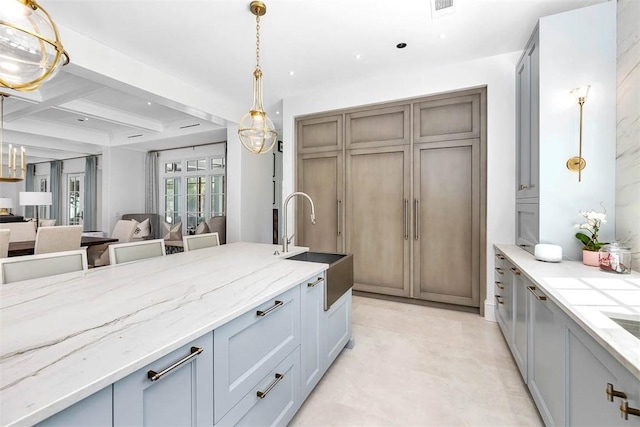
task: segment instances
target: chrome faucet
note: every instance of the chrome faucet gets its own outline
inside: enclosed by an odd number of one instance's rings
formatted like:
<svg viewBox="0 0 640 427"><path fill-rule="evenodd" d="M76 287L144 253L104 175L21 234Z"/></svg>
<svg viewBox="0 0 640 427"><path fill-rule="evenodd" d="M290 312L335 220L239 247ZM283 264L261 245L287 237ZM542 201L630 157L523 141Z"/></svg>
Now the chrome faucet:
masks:
<svg viewBox="0 0 640 427"><path fill-rule="evenodd" d="M316 225L315 210L314 203L310 196L303 192L295 192L286 197L283 206L284 213L283 214L283 252L288 252L288 248L295 233L288 237L287 228L287 210L288 202L295 196L302 196L306 197L309 201L311 206L311 213L310 215L312 224Z"/></svg>

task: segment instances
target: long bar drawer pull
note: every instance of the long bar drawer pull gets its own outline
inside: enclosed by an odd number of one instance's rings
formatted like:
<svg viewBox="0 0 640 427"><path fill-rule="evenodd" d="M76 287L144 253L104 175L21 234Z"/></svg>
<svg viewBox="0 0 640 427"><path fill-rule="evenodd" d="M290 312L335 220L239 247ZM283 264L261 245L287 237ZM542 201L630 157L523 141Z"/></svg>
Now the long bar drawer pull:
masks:
<svg viewBox="0 0 640 427"><path fill-rule="evenodd" d="M513 267L510 267L509 269L513 274L518 276L521 275L521 271Z"/></svg>
<svg viewBox="0 0 640 427"><path fill-rule="evenodd" d="M623 399L627 399L627 394L621 391L615 390L613 384L609 383L607 383L606 394L607 394L607 398L610 402L614 402L614 397L619 397Z"/></svg>
<svg viewBox="0 0 640 427"><path fill-rule="evenodd" d="M547 297L543 295L538 295L535 291L535 286L527 286L527 289L534 295L537 300L544 301L548 298Z"/></svg>
<svg viewBox="0 0 640 427"><path fill-rule="evenodd" d="M284 374L275 373L275 377L274 381L270 384L264 392L260 391L257 391L257 396L261 399L265 398L269 392L273 389L282 378L284 378Z"/></svg>
<svg viewBox="0 0 640 427"><path fill-rule="evenodd" d="M636 416L640 416L640 409L629 407L628 401L626 399L622 399L620 407L621 415L625 420L628 420L628 415L630 414Z"/></svg>
<svg viewBox="0 0 640 427"><path fill-rule="evenodd" d="M495 297L497 300L499 304L504 304L504 302L501 297L500 295L495 295Z"/></svg>
<svg viewBox="0 0 640 427"><path fill-rule="evenodd" d="M504 260L505 258L502 254L496 253L496 257L500 260Z"/></svg>
<svg viewBox="0 0 640 427"><path fill-rule="evenodd" d="M315 282L309 283L306 285L310 288L311 288L315 287L318 284L324 281L325 280L321 277L318 277L316 281Z"/></svg>
<svg viewBox="0 0 640 427"><path fill-rule="evenodd" d="M274 305L268 309L263 311L261 310L257 310L256 314L261 317L265 316L271 312L275 310L284 304L284 303L285 302L276 300Z"/></svg>
<svg viewBox="0 0 640 427"><path fill-rule="evenodd" d="M501 268L495 268L495 270L499 273L497 274L504 275L504 270Z"/></svg>
<svg viewBox="0 0 640 427"><path fill-rule="evenodd" d="M495 281L495 284L499 289L504 290L504 286L502 286L500 281Z"/></svg>
<svg viewBox="0 0 640 427"><path fill-rule="evenodd" d="M159 372L156 372L150 369L147 374L149 380L156 381L160 379L165 375L171 371L193 359L204 351L204 349L198 347L192 346L190 350L190 354L172 365Z"/></svg>

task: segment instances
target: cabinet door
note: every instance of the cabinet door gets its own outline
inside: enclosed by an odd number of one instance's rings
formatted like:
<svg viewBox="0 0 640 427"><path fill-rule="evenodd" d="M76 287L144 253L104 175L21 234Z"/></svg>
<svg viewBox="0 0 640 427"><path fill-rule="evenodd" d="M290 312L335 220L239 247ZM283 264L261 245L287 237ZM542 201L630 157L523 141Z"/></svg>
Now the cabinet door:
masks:
<svg viewBox="0 0 640 427"><path fill-rule="evenodd" d="M333 115L323 116L304 119L299 119L296 121L297 131L297 154L328 151L340 151L343 147L343 118L342 114L337 114Z"/></svg>
<svg viewBox="0 0 640 427"><path fill-rule="evenodd" d="M404 145L410 143L410 104L380 108L373 108L359 111L347 114L345 119L346 123L346 149L369 148L396 145Z"/></svg>
<svg viewBox="0 0 640 427"><path fill-rule="evenodd" d="M324 314L323 308L324 304L324 290L326 285L324 280L324 276L315 276L301 284L301 308L302 306L301 350L302 400L306 399L318 382L326 370L323 354L324 338L324 324L323 320Z"/></svg>
<svg viewBox="0 0 640 427"><path fill-rule="evenodd" d="M528 385L537 407L544 421L547 426L560 426L565 425L565 345L566 327L563 315L559 308L538 289L529 284L530 315L529 346L529 378Z"/></svg>
<svg viewBox="0 0 640 427"><path fill-rule="evenodd" d="M211 426L213 422L213 333L209 333L179 349L163 357L134 373L113 384L113 426ZM156 380L150 380L149 375L150 370L162 376ZM202 349L202 353L196 354L194 349Z"/></svg>
<svg viewBox="0 0 640 427"><path fill-rule="evenodd" d="M307 200L300 198L291 201L296 204L297 220L297 232L296 245L308 247L313 251L328 252L343 252L343 205L343 164L341 152L329 152L331 153L307 154L298 156L298 190L306 193L314 200L317 224L312 224L310 218L310 205Z"/></svg>
<svg viewBox="0 0 640 427"><path fill-rule="evenodd" d="M324 313L324 324L322 328L324 332L324 347L323 356L325 360L325 369L328 369L351 338L351 322L352 300L352 292L349 290L333 304L329 310Z"/></svg>
<svg viewBox="0 0 640 427"><path fill-rule="evenodd" d="M528 252L533 253L535 245L539 242L539 203L516 203L516 244Z"/></svg>
<svg viewBox="0 0 640 427"><path fill-rule="evenodd" d="M37 427L83 427L87 426L98 427L111 427L113 424L113 409L112 386L110 385L66 409L58 413L38 424Z"/></svg>
<svg viewBox="0 0 640 427"><path fill-rule="evenodd" d="M410 165L409 147L405 146L396 146L385 148L351 150L347 151L346 193L347 197L346 214L346 252L354 254L354 289L364 291L400 296L409 296L409 225Z"/></svg>
<svg viewBox="0 0 640 427"><path fill-rule="evenodd" d="M507 261L503 261L501 266L495 268L494 278L501 283L499 286L496 282L496 301L499 317L503 323L501 325L506 341L511 348L513 336L513 276L508 267L512 265Z"/></svg>
<svg viewBox="0 0 640 427"><path fill-rule="evenodd" d="M429 143L463 139L480 138L481 128L481 107L481 95L475 90L471 90L467 96L462 92L459 97L446 94L430 97L428 101L414 104L414 143Z"/></svg>
<svg viewBox="0 0 640 427"><path fill-rule="evenodd" d="M480 139L471 139L441 143L417 144L414 150L414 197L413 204L414 297L439 302L478 307L480 300Z"/></svg>
<svg viewBox="0 0 640 427"><path fill-rule="evenodd" d="M638 425L640 420L637 416L629 415L629 420L625 420L621 417L620 406L622 400L618 397L614 397L613 402L608 399L606 392L607 384L612 384L614 390L625 392L630 407L640 408L640 381L622 366L575 323L570 323L568 346L568 388L567 392L568 404L567 425L584 426L621 426Z"/></svg>
<svg viewBox="0 0 640 427"><path fill-rule="evenodd" d="M527 361L528 339L528 291L526 287L531 284L522 274L520 270L516 267L511 266L510 271L512 275L513 309L513 331L512 352L517 365L525 382L527 382Z"/></svg>
<svg viewBox="0 0 640 427"><path fill-rule="evenodd" d="M538 87L539 65L538 61L539 55L537 40L537 31L525 50L525 54L516 67L516 83L517 115L516 130L517 142L516 146L517 154L516 194L517 198L529 198L538 196L538 182L539 166L538 153L539 117Z"/></svg>

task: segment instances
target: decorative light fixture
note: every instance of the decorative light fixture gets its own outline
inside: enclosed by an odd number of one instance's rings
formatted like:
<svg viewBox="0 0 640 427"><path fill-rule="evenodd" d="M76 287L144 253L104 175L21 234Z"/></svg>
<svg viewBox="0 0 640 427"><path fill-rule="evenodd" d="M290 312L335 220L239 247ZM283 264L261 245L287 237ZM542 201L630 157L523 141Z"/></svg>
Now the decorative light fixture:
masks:
<svg viewBox="0 0 640 427"><path fill-rule="evenodd" d="M52 205L52 192L19 192L19 201L20 205L25 206L34 206L36 215L36 222L35 226L37 231L39 224L39 206L48 206Z"/></svg>
<svg viewBox="0 0 640 427"><path fill-rule="evenodd" d="M5 216L10 215L10 213L9 209L11 209L14 207L12 198L0 198L0 216Z"/></svg>
<svg viewBox="0 0 640 427"><path fill-rule="evenodd" d="M0 87L4 87L19 91L30 91L38 89L42 83L55 76L61 67L69 63L69 57L62 46L57 27L47 12L34 0L3 0L3 4L0 10Z"/></svg>
<svg viewBox="0 0 640 427"><path fill-rule="evenodd" d="M262 72L259 63L260 41L260 17L266 14L266 5L260 1L253 1L250 5L250 10L256 17L256 66L253 74L254 78L253 87L253 105L248 113L243 116L240 122L238 130L239 139L245 148L255 154L260 154L265 153L271 150L277 140L277 133L272 122L268 117L263 107Z"/></svg>
<svg viewBox="0 0 640 427"><path fill-rule="evenodd" d="M7 165L8 173L6 177L4 173L3 147L4 141L3 137L4 125L4 99L10 95L0 93L0 182L16 182L24 180L25 176L25 150L22 146L20 151L21 173L19 177L17 175L17 147L13 147L10 143L7 155Z"/></svg>
<svg viewBox="0 0 640 427"><path fill-rule="evenodd" d="M579 121L579 155L572 157L567 161L566 165L569 170L573 172L578 172L578 179L581 183L581 172L586 166L586 160L582 156L582 140L583 118L583 106L586 101L590 87L591 86L583 86L574 89L570 92L576 97L580 108Z"/></svg>

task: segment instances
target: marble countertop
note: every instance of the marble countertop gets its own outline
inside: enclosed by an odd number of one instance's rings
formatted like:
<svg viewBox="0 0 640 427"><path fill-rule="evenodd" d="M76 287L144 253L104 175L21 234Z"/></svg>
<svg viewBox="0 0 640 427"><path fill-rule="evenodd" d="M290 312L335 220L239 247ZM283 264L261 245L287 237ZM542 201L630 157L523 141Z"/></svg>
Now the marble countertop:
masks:
<svg viewBox="0 0 640 427"><path fill-rule="evenodd" d="M617 318L623 318L640 321L640 274L635 272L628 274L617 274L601 271L596 267L585 266L580 262L563 260L559 263L549 263L536 260L533 255L514 245L506 244L493 245L499 250L514 264L551 300L555 303L572 319L576 322L617 360L637 378L640 379L640 340L625 330L606 315L609 314Z"/></svg>
<svg viewBox="0 0 640 427"><path fill-rule="evenodd" d="M0 426L32 425L62 410L272 298L327 268L326 264L283 260L282 257L304 252L307 248L291 247L289 253L274 257L274 251L282 246L247 243L236 243L130 263L0 286Z"/></svg>

